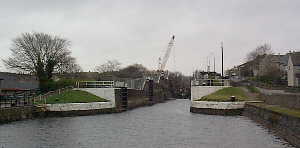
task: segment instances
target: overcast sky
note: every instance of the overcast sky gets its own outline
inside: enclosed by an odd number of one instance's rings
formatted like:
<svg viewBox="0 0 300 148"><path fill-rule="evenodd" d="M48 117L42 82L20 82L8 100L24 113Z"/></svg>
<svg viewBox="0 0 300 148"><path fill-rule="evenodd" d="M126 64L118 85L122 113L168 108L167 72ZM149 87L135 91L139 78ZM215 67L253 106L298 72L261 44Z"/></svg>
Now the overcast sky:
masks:
<svg viewBox="0 0 300 148"><path fill-rule="evenodd" d="M124 66L135 63L140 63L151 69L157 68L158 58L162 56L172 35L176 36L175 47L171 55L166 69L180 71L186 74L191 74L194 69L204 69L207 64L208 57L216 57L216 70L221 72L221 65L220 42L224 41L224 64L226 69L244 62L246 54L260 44L270 43L275 53L285 53L292 49L300 49L300 0L294 0L172 0L58 0L2 0L0 7L0 59L7 58L10 54L11 40L24 32L42 32L60 36L69 39L72 43L71 50L74 57L85 71L93 71L95 66L103 63L107 60L116 59ZM1 61L0 71L7 71Z"/></svg>

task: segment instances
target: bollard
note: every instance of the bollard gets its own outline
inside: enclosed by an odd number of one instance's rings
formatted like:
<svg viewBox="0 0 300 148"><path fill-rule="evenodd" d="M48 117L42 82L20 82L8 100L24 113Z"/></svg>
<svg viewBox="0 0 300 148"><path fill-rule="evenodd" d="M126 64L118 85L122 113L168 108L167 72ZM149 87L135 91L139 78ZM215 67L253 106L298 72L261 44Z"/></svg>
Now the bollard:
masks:
<svg viewBox="0 0 300 148"><path fill-rule="evenodd" d="M231 96L230 99L231 102L235 102L236 101L236 97L235 96Z"/></svg>
<svg viewBox="0 0 300 148"><path fill-rule="evenodd" d="M154 94L153 91L154 85L154 81L153 80L149 80L149 86L148 90L149 88L148 92L149 102L152 103L153 102L153 98Z"/></svg>

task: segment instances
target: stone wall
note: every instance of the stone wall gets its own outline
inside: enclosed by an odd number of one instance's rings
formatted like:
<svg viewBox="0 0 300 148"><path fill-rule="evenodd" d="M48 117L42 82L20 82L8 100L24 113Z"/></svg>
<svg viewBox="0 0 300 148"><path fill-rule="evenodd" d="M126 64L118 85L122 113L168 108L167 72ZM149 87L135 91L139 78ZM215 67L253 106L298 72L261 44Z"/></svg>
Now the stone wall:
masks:
<svg viewBox="0 0 300 148"><path fill-rule="evenodd" d="M228 87L230 86L191 86L191 99L192 101L195 100L199 99L204 96L208 95L217 91L224 88Z"/></svg>
<svg viewBox="0 0 300 148"><path fill-rule="evenodd" d="M264 100L266 104L277 105L283 106L284 107L296 109L300 109L300 95L298 94L271 94L267 95L262 95L262 97Z"/></svg>
<svg viewBox="0 0 300 148"><path fill-rule="evenodd" d="M131 89L127 89L128 97L127 96L128 105L127 109L131 109L142 106L145 106L149 104L149 99L145 91L141 90ZM116 89L115 92L115 96L116 106L117 110L125 110L122 108L121 107L122 102L121 97L121 89Z"/></svg>
<svg viewBox="0 0 300 148"><path fill-rule="evenodd" d="M260 123L273 130L276 134L284 139L293 145L297 147L300 147L300 118L278 113L261 107L255 106L257 105L247 103L244 110L243 114L253 120Z"/></svg>
<svg viewBox="0 0 300 148"><path fill-rule="evenodd" d="M148 105L149 103L149 98L145 91L141 90L132 89L128 89L128 108L131 109L142 106Z"/></svg>
<svg viewBox="0 0 300 148"><path fill-rule="evenodd" d="M28 107L24 107L8 108L4 108L0 109L0 123L5 123L15 121L27 119L32 119L30 118L36 117L43 116L43 109L41 108L29 106Z"/></svg>

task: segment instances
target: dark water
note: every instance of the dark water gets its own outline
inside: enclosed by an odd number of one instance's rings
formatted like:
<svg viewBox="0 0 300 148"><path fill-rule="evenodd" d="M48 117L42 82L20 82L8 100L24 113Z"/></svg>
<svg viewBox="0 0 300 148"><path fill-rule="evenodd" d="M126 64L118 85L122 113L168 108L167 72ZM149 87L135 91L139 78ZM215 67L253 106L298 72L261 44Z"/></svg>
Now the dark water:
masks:
<svg viewBox="0 0 300 148"><path fill-rule="evenodd" d="M75 147L98 148L100 147L105 148L278 148L291 147L285 142L275 136L267 130L245 117L228 117L207 115L195 114L189 112L189 100L175 100L149 107L145 107L117 114L113 114L90 116L39 119L16 122L10 124L0 125L0 147L9 148L15 148L19 147L24 148L54 147L71 148Z"/></svg>

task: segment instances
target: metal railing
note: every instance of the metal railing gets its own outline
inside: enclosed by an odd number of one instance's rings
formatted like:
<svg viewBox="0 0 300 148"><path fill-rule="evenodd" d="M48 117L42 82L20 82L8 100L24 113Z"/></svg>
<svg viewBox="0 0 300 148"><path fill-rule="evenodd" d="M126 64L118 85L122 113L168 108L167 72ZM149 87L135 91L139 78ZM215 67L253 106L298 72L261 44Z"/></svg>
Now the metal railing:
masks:
<svg viewBox="0 0 300 148"><path fill-rule="evenodd" d="M135 89L142 90L144 87L146 80L145 78L140 78L136 79L123 79L115 81L84 81L76 82L76 87L79 88L109 88L122 87L126 87L131 89Z"/></svg>
<svg viewBox="0 0 300 148"><path fill-rule="evenodd" d="M124 80L125 85L126 85L125 87L132 89L143 90L146 82L148 80L145 78L138 78L136 79L130 79Z"/></svg>
<svg viewBox="0 0 300 148"><path fill-rule="evenodd" d="M191 82L191 86L230 86L230 80L228 79L198 79L196 80L192 80Z"/></svg>
<svg viewBox="0 0 300 148"><path fill-rule="evenodd" d="M76 87L79 88L111 88L115 86L115 85L114 81L79 81L81 82L76 82Z"/></svg>

